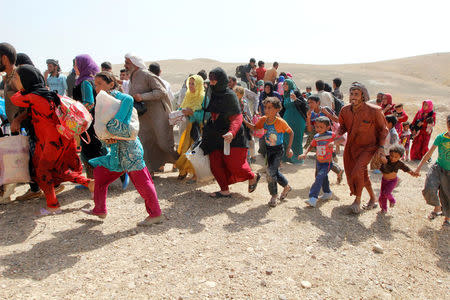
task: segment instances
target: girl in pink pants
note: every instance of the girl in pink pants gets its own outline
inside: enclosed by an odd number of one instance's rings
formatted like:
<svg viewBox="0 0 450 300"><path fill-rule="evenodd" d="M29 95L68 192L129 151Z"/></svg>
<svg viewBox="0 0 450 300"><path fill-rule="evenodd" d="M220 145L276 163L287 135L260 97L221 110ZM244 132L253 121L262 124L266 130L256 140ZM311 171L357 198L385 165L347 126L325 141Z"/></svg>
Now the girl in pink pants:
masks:
<svg viewBox="0 0 450 300"><path fill-rule="evenodd" d="M126 172L135 186L140 195L144 198L147 212L149 216L144 221L137 223L140 227L162 222L162 216L155 188L150 174L145 164L143 157L143 148L138 137L134 140L122 140L118 139L103 141L109 144L110 151L107 155L89 160L89 164L95 167L94 172L95 183L94 196L95 207L91 210L83 210L85 213L103 218L107 215L106 203L107 191L109 185ZM108 72L99 72L95 78L95 88L98 94L103 90L122 102L119 110L113 119L108 122L107 126L107 130L115 136L127 138L131 137L129 125L133 109L133 97L116 91L117 84L114 75Z"/></svg>

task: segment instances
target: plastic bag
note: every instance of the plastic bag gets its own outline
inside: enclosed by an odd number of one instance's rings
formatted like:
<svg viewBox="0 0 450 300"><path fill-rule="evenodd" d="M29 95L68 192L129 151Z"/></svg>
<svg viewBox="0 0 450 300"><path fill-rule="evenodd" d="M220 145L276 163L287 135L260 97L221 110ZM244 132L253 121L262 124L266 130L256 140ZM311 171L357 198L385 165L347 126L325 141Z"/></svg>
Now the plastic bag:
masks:
<svg viewBox="0 0 450 300"><path fill-rule="evenodd" d="M263 137L265 132L264 128L260 128L262 129L254 130L253 132L253 136L257 138L261 138ZM260 117L259 115L255 114L253 117L253 124L255 124L259 121Z"/></svg>
<svg viewBox="0 0 450 300"><path fill-rule="evenodd" d="M86 131L90 126L93 120L92 116L87 109L82 103L65 96L60 96L61 104L56 108L55 112L60 122L60 124L56 126L59 133L68 139L72 139L76 135L80 135Z"/></svg>
<svg viewBox="0 0 450 300"><path fill-rule="evenodd" d="M0 138L0 185L4 185L14 183L24 183L30 181L29 166L29 161L30 157L28 136L16 135L18 136L7 136Z"/></svg>
<svg viewBox="0 0 450 300"><path fill-rule="evenodd" d="M210 166L209 155L205 155L202 149L200 148L201 140L194 144L191 152L186 154L188 159L194 167L196 176L197 176L197 181L201 182L205 182L214 179L214 177L211 171Z"/></svg>
<svg viewBox="0 0 450 300"><path fill-rule="evenodd" d="M169 113L169 123L170 125L174 125L179 124L186 120L186 119L182 111L181 110L177 110Z"/></svg>
<svg viewBox="0 0 450 300"><path fill-rule="evenodd" d="M96 134L99 139L104 140L108 139L129 140L135 140L138 134L139 130L139 121L138 114L135 108L133 108L132 114L130 122L127 126L121 126L130 132L126 134L120 136L112 134L107 128L107 124L112 120L120 109L121 101L103 91L99 91L101 92L96 96L95 118L94 129Z"/></svg>

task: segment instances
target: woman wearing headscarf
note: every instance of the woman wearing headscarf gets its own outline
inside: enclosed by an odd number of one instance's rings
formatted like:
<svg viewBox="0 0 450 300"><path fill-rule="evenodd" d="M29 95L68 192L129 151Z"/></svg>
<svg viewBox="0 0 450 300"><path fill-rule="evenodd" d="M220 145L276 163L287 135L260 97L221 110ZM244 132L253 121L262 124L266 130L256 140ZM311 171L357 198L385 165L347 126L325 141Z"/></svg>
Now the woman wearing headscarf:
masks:
<svg viewBox="0 0 450 300"><path fill-rule="evenodd" d="M215 198L226 197L231 197L229 186L231 184L248 180L250 193L254 191L260 178L259 174L255 175L251 170L247 161L248 141L245 137L243 125L243 118L237 96L228 86L228 76L222 68L215 68L209 73L211 95L208 104L208 98L206 109L211 115L204 127L202 139L201 147L205 154L209 154L210 164L211 171L218 183L221 190L210 195ZM224 151L224 146L227 142L230 147L229 156Z"/></svg>
<svg viewBox="0 0 450 300"><path fill-rule="evenodd" d="M96 94L94 86L94 76L100 71L97 65L89 55L85 54L76 56L74 66L75 72L78 76L75 83L75 87L73 91L73 98L78 101L82 102L92 115L94 119L91 125L87 131L90 139L90 143L87 143L81 138L81 158L86 169L86 173L89 178L93 178L93 169L88 161L94 158L106 155L107 151L98 138L95 133L94 127L95 117L95 100ZM82 135L87 141L86 134Z"/></svg>
<svg viewBox="0 0 450 300"><path fill-rule="evenodd" d="M285 77L283 76L279 76L277 86L277 91L280 95L283 94L284 94L283 84L285 80Z"/></svg>
<svg viewBox="0 0 450 300"><path fill-rule="evenodd" d="M200 137L199 135L202 124L202 104L205 96L204 83L203 78L198 75L191 75L186 81L186 85L188 88L183 101L180 106L181 109L186 117L188 118L186 128L182 134L177 151L180 156L176 162L176 166L179 170L179 174L178 179L184 179L189 174L193 174L192 180L196 180L195 171L192 165L185 154L190 148L194 142L194 138L197 139Z"/></svg>
<svg viewBox="0 0 450 300"><path fill-rule="evenodd" d="M435 125L436 117L435 113L433 110L433 102L430 100L425 100L422 104L422 108L417 112L411 124L411 128L413 136L413 142L411 147L410 156L410 160L421 160L428 151L429 150L428 146L432 131L433 126Z"/></svg>
<svg viewBox="0 0 450 300"><path fill-rule="evenodd" d="M305 117L298 109L296 105L295 101L304 101L295 84L290 78L284 81L283 87L284 91L283 100L283 106L285 110L283 118L288 124L292 129L294 133L294 139L292 145L292 150L294 154L290 159L285 154L282 161L289 162L295 164L299 164L303 163L303 160L299 160L298 157L299 155L303 154L303 146L302 148L303 137L306 125ZM288 135L284 137L285 143L284 147L287 148L289 139Z"/></svg>
<svg viewBox="0 0 450 300"><path fill-rule="evenodd" d="M33 164L35 168L35 180L43 191L46 197L47 203L47 208L41 209L40 214L45 215L61 212L58 201L56 197L54 187L65 181L69 181L81 184L93 191L94 187L94 182L82 176L82 167L79 159L76 153L76 144L74 139L68 139L64 137L57 131L56 125L60 123L55 113L55 109L60 103L60 99L56 93L48 90L45 86L44 78L38 69L30 65L23 65L18 68L14 78L15 83L19 90L11 99L13 103L17 106L31 109L32 123L34 127L36 135L36 147L33 158Z"/></svg>
<svg viewBox="0 0 450 300"><path fill-rule="evenodd" d="M388 93L384 93L382 98L382 102L381 107L383 112L385 116L392 114L395 110L395 105L393 104L392 95Z"/></svg>

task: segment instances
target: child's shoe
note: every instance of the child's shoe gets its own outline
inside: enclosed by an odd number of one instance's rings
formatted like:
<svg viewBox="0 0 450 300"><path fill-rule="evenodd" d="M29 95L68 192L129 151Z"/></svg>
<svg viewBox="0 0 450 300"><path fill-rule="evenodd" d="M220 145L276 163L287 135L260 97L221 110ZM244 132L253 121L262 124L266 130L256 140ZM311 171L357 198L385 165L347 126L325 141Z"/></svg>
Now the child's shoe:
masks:
<svg viewBox="0 0 450 300"><path fill-rule="evenodd" d="M332 192L328 193L324 193L321 197L318 198L321 200L328 200L332 199L333 194L332 193Z"/></svg>
<svg viewBox="0 0 450 300"><path fill-rule="evenodd" d="M160 216L154 217L148 217L142 221L137 223L137 226L140 226L145 227L150 226L154 224L159 224L163 222L163 217L161 214Z"/></svg>
<svg viewBox="0 0 450 300"><path fill-rule="evenodd" d="M305 203L306 203L311 206L314 207L316 207L318 199L314 197L310 197L310 199L305 201Z"/></svg>
<svg viewBox="0 0 450 300"><path fill-rule="evenodd" d="M277 196L275 195L274 197L273 195L268 203L269 206L272 207L276 207L277 205Z"/></svg>

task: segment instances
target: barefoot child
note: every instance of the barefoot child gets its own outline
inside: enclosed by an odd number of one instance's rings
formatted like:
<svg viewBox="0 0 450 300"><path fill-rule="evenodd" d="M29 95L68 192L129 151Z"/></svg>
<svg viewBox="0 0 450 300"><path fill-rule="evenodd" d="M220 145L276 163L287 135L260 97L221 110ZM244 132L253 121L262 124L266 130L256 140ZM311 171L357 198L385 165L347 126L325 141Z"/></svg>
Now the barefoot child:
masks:
<svg viewBox="0 0 450 300"><path fill-rule="evenodd" d="M437 136L431 148L424 156L417 167L416 171L418 174L424 163L430 159L434 151L438 148L438 158L435 164L428 171L423 192L422 193L427 203L435 207L428 217L431 220L442 214L445 216L444 225L446 226L450 225L449 218L450 220L450 115L447 116L447 132Z"/></svg>
<svg viewBox="0 0 450 300"><path fill-rule="evenodd" d="M313 147L316 147L316 164L315 181L311 187L309 194L309 199L305 202L313 207L316 207L320 191L322 188L324 193L320 200L329 200L333 196L329 186L328 174L332 167L333 140L336 138L335 134L330 131L330 119L323 116L321 116L315 119L315 129L317 133L305 153L299 156L298 159L305 159L308 152L310 152Z"/></svg>
<svg viewBox="0 0 450 300"><path fill-rule="evenodd" d="M149 216L138 224L138 226L146 226L157 223L162 221L161 211L153 181L143 159L143 147L138 137L134 140L110 140L106 141L110 146L110 151L107 155L92 159L88 162L94 167L95 184L94 197L95 207L91 210L81 210L85 213L103 218L107 216L106 201L108 186L125 172L127 172L136 189L144 199L147 212ZM117 136L130 137L129 128L133 107L133 98L126 94L121 93L116 90L117 86L116 80L113 74L109 72L100 72L95 77L95 88L97 93L104 91L121 101L120 109L115 116L106 126L108 131Z"/></svg>
<svg viewBox="0 0 450 300"><path fill-rule="evenodd" d="M390 203L390 207L394 207L396 201L392 194L393 189L395 188L398 182L397 172L400 169L406 172L415 177L419 175L415 172L414 172L406 165L400 160L404 154L405 150L402 145L395 145L389 148L389 154L385 157L381 158L382 164L379 171L383 172L379 199L379 202L381 209L382 214L387 212L387 199Z"/></svg>
<svg viewBox="0 0 450 300"><path fill-rule="evenodd" d="M274 207L277 205L277 182L284 188L280 196L280 200L284 200L287 196L291 189L286 178L280 172L279 167L284 153L283 148L283 141L284 133L288 133L290 138L288 146L286 150L286 156L289 158L293 156L291 148L294 137L293 132L285 120L277 116L278 113L281 109L281 101L275 97L268 97L263 101L265 115L255 124L250 123L244 119L246 126L253 130L264 128L265 132L264 139L266 144L267 150L266 154L268 186L271 197L269 202L269 206Z"/></svg>

